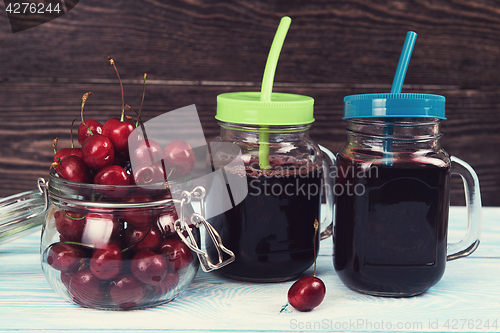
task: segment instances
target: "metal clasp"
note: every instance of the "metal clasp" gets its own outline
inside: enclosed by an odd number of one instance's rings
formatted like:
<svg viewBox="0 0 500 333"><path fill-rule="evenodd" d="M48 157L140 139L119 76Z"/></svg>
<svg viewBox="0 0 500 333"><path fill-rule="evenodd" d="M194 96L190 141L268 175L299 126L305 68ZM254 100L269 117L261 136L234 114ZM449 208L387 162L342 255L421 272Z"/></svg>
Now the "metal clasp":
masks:
<svg viewBox="0 0 500 333"><path fill-rule="evenodd" d="M201 186L197 186L191 192L187 191L183 191L181 195L180 210L179 219L175 221L175 226L177 233L183 242L193 251L197 254L203 271L208 272L218 269L229 264L235 260L235 256L233 252L225 247L223 244L220 236L212 225L205 220L205 198L206 192L205 188ZM198 228L202 225L204 226L218 253L218 262L214 264L210 260L208 253L200 249L192 232L190 226L185 223L185 206L191 203L192 200L197 200L200 204L200 213L193 213L191 216L190 221L194 226ZM223 258L223 252L230 256L225 261ZM185 231L188 233L189 239L185 237L183 233Z"/></svg>
<svg viewBox="0 0 500 333"><path fill-rule="evenodd" d="M44 178L38 178L37 183L39 191L40 191L44 198L44 208L42 212L43 212L47 211L49 202L47 191L47 185L48 185Z"/></svg>

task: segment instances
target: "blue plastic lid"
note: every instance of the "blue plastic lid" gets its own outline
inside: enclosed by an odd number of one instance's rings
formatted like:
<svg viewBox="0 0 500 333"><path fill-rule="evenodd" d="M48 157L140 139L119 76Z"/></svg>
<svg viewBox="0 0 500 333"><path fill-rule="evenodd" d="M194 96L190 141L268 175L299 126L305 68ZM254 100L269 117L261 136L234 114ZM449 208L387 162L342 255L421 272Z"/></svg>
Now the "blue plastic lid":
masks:
<svg viewBox="0 0 500 333"><path fill-rule="evenodd" d="M363 94L346 96L344 99L344 115L343 119L381 117L420 117L446 119L445 114L445 97L440 95L409 93L377 93L375 94Z"/></svg>

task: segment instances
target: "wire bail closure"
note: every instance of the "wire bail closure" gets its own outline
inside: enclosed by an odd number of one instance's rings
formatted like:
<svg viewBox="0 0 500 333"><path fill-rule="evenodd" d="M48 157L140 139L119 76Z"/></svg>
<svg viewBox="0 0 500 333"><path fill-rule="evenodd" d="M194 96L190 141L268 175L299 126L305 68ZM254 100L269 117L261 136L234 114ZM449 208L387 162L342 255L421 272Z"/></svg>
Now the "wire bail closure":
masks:
<svg viewBox="0 0 500 333"><path fill-rule="evenodd" d="M208 272L219 269L231 263L235 260L235 256L233 252L225 247L223 244L220 236L210 223L204 218L205 214L205 198L206 192L205 188L201 186L196 186L191 192L187 191L183 191L181 195L180 210L179 219L175 221L174 225L178 235L185 244L193 251L197 254L202 268L204 272ZM202 225L204 226L218 253L218 262L214 264L210 260L208 253L200 249L192 232L190 226L186 224L184 209L186 204L190 204L192 200L197 200L200 204L200 213L193 213L190 218L190 222L196 227L198 228ZM223 252L230 256L225 261L223 258ZM183 231L188 233L189 239L184 236Z"/></svg>

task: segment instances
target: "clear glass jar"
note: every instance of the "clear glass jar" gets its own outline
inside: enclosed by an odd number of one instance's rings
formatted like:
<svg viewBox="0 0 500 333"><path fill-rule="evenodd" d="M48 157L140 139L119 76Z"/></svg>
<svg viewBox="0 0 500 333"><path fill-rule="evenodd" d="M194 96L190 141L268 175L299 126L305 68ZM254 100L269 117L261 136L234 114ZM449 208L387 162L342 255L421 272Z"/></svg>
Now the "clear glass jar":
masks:
<svg viewBox="0 0 500 333"><path fill-rule="evenodd" d="M198 228L203 224L216 241L218 236L204 218L204 209L199 213L194 212L190 202L197 200L204 206L205 188L196 187L190 191L186 189L190 182L159 184L132 186L113 186L77 183L61 179L52 171L47 182L40 177L37 190L19 194L0 201L0 234L5 242L32 230L43 221L40 249L42 269L51 287L66 300L85 307L108 310L128 310L156 306L173 300L186 289L195 276L201 261L203 270L210 271L228 263L221 260L215 265L206 260L207 254L199 248L200 234ZM172 199L172 194L180 199Z"/></svg>
<svg viewBox="0 0 500 333"><path fill-rule="evenodd" d="M473 252L478 246L481 221L481 206L477 176L469 165L454 157L450 157L441 146L440 119L409 117L379 118L348 118L346 143L339 151L336 162L336 182L334 188L336 204L334 251L334 267L343 283L354 290L372 295L401 297L421 294L437 283L444 273L446 261L466 256ZM460 174L464 180L471 224L463 241L456 244L447 244L447 234L449 203L450 174Z"/></svg>
<svg viewBox="0 0 500 333"><path fill-rule="evenodd" d="M49 202L41 237L41 260L44 273L49 283L58 294L69 301L87 307L112 310L125 310L155 306L171 301L190 284L196 274L199 264L196 256L180 238L174 224L178 219L176 209L169 190L136 186L112 186L81 184L67 181L57 177L52 172L47 187Z"/></svg>
<svg viewBox="0 0 500 333"><path fill-rule="evenodd" d="M310 124L274 126L244 125L219 121L221 132L210 144L213 169L225 169L226 178L245 177L248 194L239 202L234 202L233 207L208 220L220 235L224 244L235 253L235 261L219 270L225 276L240 280L263 282L273 282L289 280L298 276L313 264L319 247L319 231L315 229L315 222L320 222L320 211L324 173L322 153L318 145L309 138ZM207 202L207 215L214 216L210 212L219 203L209 194ZM238 159L243 160L244 170L237 168L225 168L228 162ZM212 256L217 255L213 248L207 247L207 252ZM227 144L234 145L240 149L226 149ZM229 193L234 190L227 184Z"/></svg>

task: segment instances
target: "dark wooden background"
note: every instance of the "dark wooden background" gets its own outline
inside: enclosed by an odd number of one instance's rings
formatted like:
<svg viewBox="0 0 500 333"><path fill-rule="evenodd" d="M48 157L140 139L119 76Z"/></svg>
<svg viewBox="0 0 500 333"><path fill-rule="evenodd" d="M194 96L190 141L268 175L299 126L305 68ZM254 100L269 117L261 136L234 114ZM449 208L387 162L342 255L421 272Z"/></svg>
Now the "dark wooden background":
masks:
<svg viewBox="0 0 500 333"><path fill-rule="evenodd" d="M22 32L12 33L2 2L0 20L0 197L36 188L36 178L46 176L52 157L52 139L60 137L60 147L69 146L69 127L72 120L79 117L81 97L87 91L95 92L86 106L86 115L102 121L121 112L120 89L115 74L105 58L109 55L115 59L125 84L126 103L137 107L140 103L142 74L146 72L149 78L143 117L147 119L182 106L196 104L208 139L218 134L218 125L214 119L217 94L225 92L259 89L267 54L280 18L287 14L293 20L283 48L275 78L275 91L305 94L315 98L315 123L311 131L312 139L336 152L345 140L345 123L341 119L344 96L357 93L389 92L407 30L414 30L418 35L403 91L432 93L447 96L447 120L443 124L443 146L450 153L470 163L479 175L484 206L500 206L500 2L487 0L405 1L355 0L338 1L320 0L250 0L228 1L204 0L117 0L111 1L81 0L75 8L58 19ZM465 204L459 179L454 179L451 204Z"/></svg>

